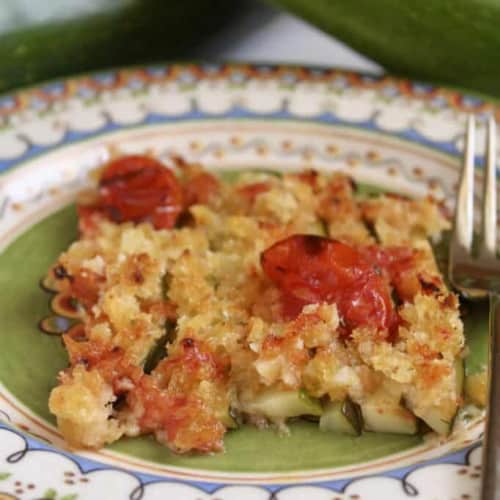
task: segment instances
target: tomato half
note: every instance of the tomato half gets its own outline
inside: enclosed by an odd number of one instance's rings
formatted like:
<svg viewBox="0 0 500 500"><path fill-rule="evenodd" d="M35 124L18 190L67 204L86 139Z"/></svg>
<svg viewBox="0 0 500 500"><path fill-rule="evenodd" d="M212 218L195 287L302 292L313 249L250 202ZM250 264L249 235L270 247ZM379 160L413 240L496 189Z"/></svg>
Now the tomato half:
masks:
<svg viewBox="0 0 500 500"><path fill-rule="evenodd" d="M368 245L359 249L365 258L389 274L391 281L397 280L399 275L414 266L415 250L409 247L399 246L380 247L375 245Z"/></svg>
<svg viewBox="0 0 500 500"><path fill-rule="evenodd" d="M266 182L256 182L258 183L249 184L241 186L238 190L239 194L250 203L253 204L256 198L259 194L267 192L271 189L271 185Z"/></svg>
<svg viewBox="0 0 500 500"><path fill-rule="evenodd" d="M158 161L150 157L137 155L131 155L119 158L109 163L104 170L100 180L98 193L99 197L97 204L94 208L104 214L110 219L116 222L131 221L135 222L150 221L156 229L169 228L173 227L183 207L182 189L173 172Z"/></svg>
<svg viewBox="0 0 500 500"><path fill-rule="evenodd" d="M219 182L216 177L209 173L205 172L197 173L193 178L191 178L184 188L184 205L186 208L196 204L206 204L210 199L213 196L220 190Z"/></svg>
<svg viewBox="0 0 500 500"><path fill-rule="evenodd" d="M340 316L348 331L359 326L372 326L378 329L391 329L396 319L388 281L380 274L375 266L358 250L350 246L332 239L310 235L293 235L275 244L261 254L261 263L265 273L280 289L284 296L284 315L300 312L300 304L325 302L337 304Z"/></svg>

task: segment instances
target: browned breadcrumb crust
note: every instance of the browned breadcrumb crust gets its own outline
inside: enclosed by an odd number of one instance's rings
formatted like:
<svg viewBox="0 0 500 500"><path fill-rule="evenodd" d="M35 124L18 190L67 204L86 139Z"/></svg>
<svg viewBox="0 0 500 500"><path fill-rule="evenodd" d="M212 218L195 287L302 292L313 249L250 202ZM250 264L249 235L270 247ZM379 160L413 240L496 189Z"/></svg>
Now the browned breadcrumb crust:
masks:
<svg viewBox="0 0 500 500"><path fill-rule="evenodd" d="M438 271L428 238L437 238L448 225L433 201L384 197L357 199L352 181L343 174L328 175L312 171L280 176L248 170L231 183L219 181L219 189L205 200L190 194L194 202L182 217L182 228L156 230L148 223L115 223L97 216L85 233L61 255L52 270L60 289L74 295L79 301L83 329L77 336L63 336L71 366L59 375L59 385L52 390L49 405L67 442L72 446L97 448L123 437L153 432L158 440L177 452L207 452L223 450L223 435L236 418L258 423L281 420L256 413L251 401L268 389L283 391L306 390L311 397L340 401L347 397L360 404L371 395L382 390L393 401L404 399L417 417L437 407L451 418L461 402L455 383L455 363L465 345L457 298L447 289ZM275 242L294 233L322 235L356 246L378 243L381 247L395 245L413 247L415 258L393 283L402 322L393 341L369 327L357 328L348 339L339 332L341 320L335 304L308 304L296 318L288 322L282 318L278 291L264 275L259 260L261 252ZM144 362L159 341L166 344L168 355L149 373L144 373ZM182 185L187 186L202 170L200 166L178 161ZM165 323L176 328L165 337Z"/></svg>

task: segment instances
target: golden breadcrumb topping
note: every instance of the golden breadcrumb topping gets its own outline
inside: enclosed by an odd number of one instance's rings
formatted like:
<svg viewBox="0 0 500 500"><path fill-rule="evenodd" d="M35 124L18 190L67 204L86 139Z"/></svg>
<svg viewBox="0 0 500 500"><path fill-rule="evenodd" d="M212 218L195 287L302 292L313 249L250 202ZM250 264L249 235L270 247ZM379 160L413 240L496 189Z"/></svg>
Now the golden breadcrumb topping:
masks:
<svg viewBox="0 0 500 500"><path fill-rule="evenodd" d="M70 362L48 402L69 445L98 448L125 435L151 434L175 452L209 452L223 450L223 433L243 422L282 424L287 415L256 403L264 394L302 391L323 406L329 401L349 400L362 406L369 396L381 393L404 404L416 415L423 418L436 407L452 418L462 400L456 385L457 362L465 347L457 297L447 289L435 262L429 239L437 239L448 224L434 201L382 196L376 198L358 197L354 183L341 173L331 175L310 171L280 175L263 171L248 171L228 181L178 159L169 178L152 166L105 165L98 185L79 207L81 236L59 258L51 270L59 291L78 301L81 324L63 336Z"/></svg>

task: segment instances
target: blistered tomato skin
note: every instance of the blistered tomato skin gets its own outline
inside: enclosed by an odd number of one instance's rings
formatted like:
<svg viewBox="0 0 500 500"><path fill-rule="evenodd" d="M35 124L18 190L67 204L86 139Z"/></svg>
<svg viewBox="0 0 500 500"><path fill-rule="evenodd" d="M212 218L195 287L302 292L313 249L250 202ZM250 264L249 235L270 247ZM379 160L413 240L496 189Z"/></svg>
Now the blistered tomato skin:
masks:
<svg viewBox="0 0 500 500"><path fill-rule="evenodd" d="M256 198L259 194L264 193L270 190L271 188L270 184L265 182L257 182L257 183L245 185L238 189L239 194L250 203L254 203Z"/></svg>
<svg viewBox="0 0 500 500"><path fill-rule="evenodd" d="M196 175L188 182L184 188L184 203L185 209L196 204L206 204L210 199L213 196L219 191L220 187L219 182L216 177L207 172L203 172Z"/></svg>
<svg viewBox="0 0 500 500"><path fill-rule="evenodd" d="M395 246L382 248L374 245L370 245L361 248L360 250L366 259L375 264L388 273L391 281L397 280L398 276L413 266L414 255L414 251L412 248Z"/></svg>
<svg viewBox="0 0 500 500"><path fill-rule="evenodd" d="M127 221L137 222L150 221L156 229L172 228L183 208L183 200L182 189L174 174L160 162L150 157L137 155L131 155L120 158L109 163L103 171L99 184L97 204L91 207L113 221L119 223Z"/></svg>
<svg viewBox="0 0 500 500"><path fill-rule="evenodd" d="M372 326L379 329L389 330L393 327L396 317L391 298L389 284L377 271L376 267L355 248L335 240L311 235L294 235L275 244L261 254L261 263L265 273L282 291L285 316L294 317L300 310L302 305L310 303L327 302L337 304L340 316L348 331L360 326Z"/></svg>

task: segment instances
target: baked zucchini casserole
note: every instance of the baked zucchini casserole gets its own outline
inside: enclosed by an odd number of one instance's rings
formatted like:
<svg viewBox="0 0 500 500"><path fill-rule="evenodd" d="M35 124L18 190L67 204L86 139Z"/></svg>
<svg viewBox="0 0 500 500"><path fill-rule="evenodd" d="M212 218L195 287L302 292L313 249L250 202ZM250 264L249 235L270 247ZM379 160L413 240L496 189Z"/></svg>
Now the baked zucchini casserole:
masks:
<svg viewBox="0 0 500 500"><path fill-rule="evenodd" d="M395 195L364 196L349 177L340 173L321 173L311 170L283 174L256 169L220 176L175 157L168 166L149 156L117 156L97 172L95 187L81 195L78 204L80 237L61 255L48 273L58 290L76 301L79 323L62 337L69 357L69 367L59 374L59 384L51 392L49 405L69 446L99 448L124 436L151 435L175 452L222 452L224 435L246 422L259 427L274 426L285 433L289 419L308 418L318 422L320 429L357 435L366 431L412 434L427 429L446 436L462 403L464 337L457 296L448 289L437 266L431 245L450 224L432 199L414 200Z"/></svg>

